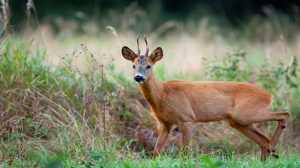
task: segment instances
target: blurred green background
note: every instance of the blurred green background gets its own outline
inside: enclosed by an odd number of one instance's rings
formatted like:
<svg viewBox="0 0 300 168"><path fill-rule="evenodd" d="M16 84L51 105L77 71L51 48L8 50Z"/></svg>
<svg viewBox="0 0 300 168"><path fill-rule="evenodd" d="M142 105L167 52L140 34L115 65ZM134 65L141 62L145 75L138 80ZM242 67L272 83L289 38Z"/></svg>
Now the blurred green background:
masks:
<svg viewBox="0 0 300 168"><path fill-rule="evenodd" d="M54 27L56 25L52 18L59 17L66 19L73 19L83 23L88 20L95 20L99 26L105 26L110 25L119 30L125 27L117 17L124 19L128 19L124 14L135 11L135 16L138 20L135 25L131 25L137 32L144 31L144 33L149 33L164 23L170 20L175 20L188 25L187 28L192 32L196 31L192 24L198 24L199 20L205 17L209 17L208 25L220 26L224 35L229 32L225 29L242 30L246 27L251 26L250 21L254 18L265 19L271 16L275 12L279 19L299 25L300 15L300 8L299 10L300 1L294 0L288 0L284 1L280 0L246 0L242 1L238 0L178 0L142 0L138 1L124 0L120 1L116 0L66 0L62 1L56 0L47 1L39 0L34 1L39 20L42 22L50 21ZM20 23L26 19L27 0L11 0L9 3L12 15L11 20L11 24L15 25ZM143 24L148 21L150 24Z"/></svg>

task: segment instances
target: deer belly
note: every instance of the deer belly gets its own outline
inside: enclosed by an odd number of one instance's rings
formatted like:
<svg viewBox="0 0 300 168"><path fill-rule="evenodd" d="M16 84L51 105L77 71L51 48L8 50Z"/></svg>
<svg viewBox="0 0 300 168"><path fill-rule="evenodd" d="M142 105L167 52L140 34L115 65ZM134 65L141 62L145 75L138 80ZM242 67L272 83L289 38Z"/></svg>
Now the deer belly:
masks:
<svg viewBox="0 0 300 168"><path fill-rule="evenodd" d="M224 101L205 103L199 104L199 106L195 108L193 108L197 122L205 122L218 121L226 119L228 117L230 117L231 112L235 111L234 110L234 106L232 105L232 101L226 101L222 100Z"/></svg>

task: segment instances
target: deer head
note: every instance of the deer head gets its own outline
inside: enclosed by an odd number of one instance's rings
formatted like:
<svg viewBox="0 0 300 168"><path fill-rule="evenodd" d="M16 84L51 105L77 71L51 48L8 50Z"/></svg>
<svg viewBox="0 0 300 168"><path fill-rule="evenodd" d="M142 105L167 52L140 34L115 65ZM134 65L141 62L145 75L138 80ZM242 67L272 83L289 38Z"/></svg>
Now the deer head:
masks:
<svg viewBox="0 0 300 168"><path fill-rule="evenodd" d="M146 50L145 55L140 55L139 40L139 36L137 36L137 54L125 45L122 49L122 54L124 58L132 62L133 63L132 68L133 68L134 80L140 84L146 81L150 77L153 72L152 68L154 64L158 61L163 58L163 52L161 48L159 47L158 47L152 52L150 56L148 56L149 48L146 36L144 36L144 38L146 45Z"/></svg>

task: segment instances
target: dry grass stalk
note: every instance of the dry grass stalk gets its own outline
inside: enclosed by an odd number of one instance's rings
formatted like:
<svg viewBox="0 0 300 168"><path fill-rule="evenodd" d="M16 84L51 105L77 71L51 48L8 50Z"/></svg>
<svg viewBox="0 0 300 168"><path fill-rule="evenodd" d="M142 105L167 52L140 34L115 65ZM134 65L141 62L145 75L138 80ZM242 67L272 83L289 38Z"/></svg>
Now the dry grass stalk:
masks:
<svg viewBox="0 0 300 168"><path fill-rule="evenodd" d="M8 0L1 0L1 6L0 21L3 23L1 24L5 24L9 21L10 15Z"/></svg>
<svg viewBox="0 0 300 168"><path fill-rule="evenodd" d="M26 13L27 17L27 27L29 30L30 24L31 13L31 9L33 10L35 18L37 25L38 26L39 26L39 22L37 12L35 7L34 2L33 0L28 0L26 4L27 9Z"/></svg>
<svg viewBox="0 0 300 168"><path fill-rule="evenodd" d="M103 147L106 152L107 145L106 143L109 137L107 129L108 127L110 131L113 126L114 125L109 122L106 121L112 121L109 113L113 110L109 105L109 100L111 95L106 89L105 82L107 73L110 65L113 60L110 56L105 62L106 57L104 53L101 62L97 60L95 54L89 51L87 47L82 44L83 53L85 57L86 67L88 70L87 74L83 74L76 64L76 60L81 56L82 52L77 53L73 52L72 57L73 55L73 65L69 65L72 69L78 72L80 76L84 78L86 82L83 88L83 102L84 106L82 114L83 119L86 120L94 119L97 121L95 125L96 129L101 137L103 138Z"/></svg>

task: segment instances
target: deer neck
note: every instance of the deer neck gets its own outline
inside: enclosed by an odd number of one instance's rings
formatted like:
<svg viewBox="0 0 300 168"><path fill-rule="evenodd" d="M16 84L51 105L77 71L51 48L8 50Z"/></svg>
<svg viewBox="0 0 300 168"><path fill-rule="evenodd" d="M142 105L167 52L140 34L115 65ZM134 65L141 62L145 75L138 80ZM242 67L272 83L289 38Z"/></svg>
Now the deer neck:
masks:
<svg viewBox="0 0 300 168"><path fill-rule="evenodd" d="M153 73L152 73L148 80L138 86L140 86L140 89L144 97L150 105L150 106L154 108L158 107L160 102L161 102L162 90L163 92L162 84L161 82L157 80Z"/></svg>

